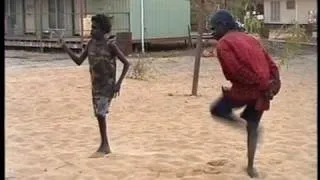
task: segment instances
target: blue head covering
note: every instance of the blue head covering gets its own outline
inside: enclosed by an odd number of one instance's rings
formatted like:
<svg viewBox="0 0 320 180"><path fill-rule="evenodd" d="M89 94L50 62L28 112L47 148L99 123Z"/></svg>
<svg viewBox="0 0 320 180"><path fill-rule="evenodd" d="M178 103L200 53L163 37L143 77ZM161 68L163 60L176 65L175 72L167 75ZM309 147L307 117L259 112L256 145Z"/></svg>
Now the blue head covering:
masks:
<svg viewBox="0 0 320 180"><path fill-rule="evenodd" d="M212 14L210 18L210 22L211 26L214 26L220 23L221 23L229 29L237 29L238 26L232 15L226 10L220 10L215 13Z"/></svg>

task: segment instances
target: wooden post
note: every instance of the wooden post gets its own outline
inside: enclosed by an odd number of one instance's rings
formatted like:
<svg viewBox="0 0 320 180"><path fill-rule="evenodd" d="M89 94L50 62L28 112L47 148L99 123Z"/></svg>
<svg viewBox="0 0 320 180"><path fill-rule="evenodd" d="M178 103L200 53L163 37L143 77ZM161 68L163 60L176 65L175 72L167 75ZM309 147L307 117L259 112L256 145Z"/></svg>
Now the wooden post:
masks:
<svg viewBox="0 0 320 180"><path fill-rule="evenodd" d="M37 11L35 12L39 12L38 18L39 17L40 17L40 21L39 25L40 23L40 28L39 28L40 30L40 34L39 32L40 36L39 36L40 38L40 50L42 54L44 51L43 43L42 39L43 31L43 24L42 20L43 22L43 16L42 18L43 14L43 7L42 0L40 0L39 3L39 11Z"/></svg>
<svg viewBox="0 0 320 180"><path fill-rule="evenodd" d="M80 0L80 31L81 45L82 50L83 48L83 40L84 42L83 38L84 40L83 34L84 36L83 31L83 26L84 28L83 23L83 17L84 19L83 12L83 7L85 2L84 0Z"/></svg>
<svg viewBox="0 0 320 180"><path fill-rule="evenodd" d="M190 48L192 48L192 41L191 28L189 24L188 27L188 43Z"/></svg>
<svg viewBox="0 0 320 180"><path fill-rule="evenodd" d="M198 84L199 80L200 64L201 55L202 49L202 36L204 29L204 12L203 14L204 8L204 4L205 4L204 0L200 0L200 3L197 15L198 27L198 34L197 41L195 58L194 69L193 79L192 88L192 94L193 96L197 96Z"/></svg>

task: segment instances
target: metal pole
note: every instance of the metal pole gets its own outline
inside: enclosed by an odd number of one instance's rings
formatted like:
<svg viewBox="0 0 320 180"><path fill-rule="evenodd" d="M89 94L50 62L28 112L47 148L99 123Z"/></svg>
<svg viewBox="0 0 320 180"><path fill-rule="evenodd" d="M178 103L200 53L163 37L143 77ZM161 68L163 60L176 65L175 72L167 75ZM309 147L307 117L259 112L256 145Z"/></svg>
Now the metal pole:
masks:
<svg viewBox="0 0 320 180"><path fill-rule="evenodd" d="M83 13L83 6L85 1L84 0L80 0L80 29L81 43L81 48L83 48L83 16L84 18Z"/></svg>
<svg viewBox="0 0 320 180"><path fill-rule="evenodd" d="M140 4L141 2L141 38L142 52L144 55L145 51L144 36L144 0L141 0Z"/></svg>

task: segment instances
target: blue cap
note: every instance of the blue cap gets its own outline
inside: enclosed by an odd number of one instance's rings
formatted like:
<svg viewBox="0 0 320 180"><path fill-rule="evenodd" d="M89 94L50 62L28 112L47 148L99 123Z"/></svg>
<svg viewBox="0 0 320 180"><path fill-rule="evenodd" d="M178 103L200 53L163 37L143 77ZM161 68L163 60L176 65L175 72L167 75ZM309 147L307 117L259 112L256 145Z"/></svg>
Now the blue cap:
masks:
<svg viewBox="0 0 320 180"><path fill-rule="evenodd" d="M226 26L231 29L236 29L237 27L236 21L235 20L231 14L226 10L218 10L218 11L212 14L210 20L211 27L213 25L219 24L217 23L222 23Z"/></svg>

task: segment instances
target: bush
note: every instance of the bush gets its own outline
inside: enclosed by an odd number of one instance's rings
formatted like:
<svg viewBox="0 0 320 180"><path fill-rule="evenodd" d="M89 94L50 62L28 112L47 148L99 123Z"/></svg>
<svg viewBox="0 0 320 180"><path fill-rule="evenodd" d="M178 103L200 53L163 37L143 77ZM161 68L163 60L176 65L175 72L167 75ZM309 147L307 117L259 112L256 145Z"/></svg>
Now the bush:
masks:
<svg viewBox="0 0 320 180"><path fill-rule="evenodd" d="M261 31L262 25L263 27L263 22L259 20L255 17L248 17L250 18L246 18L245 21L245 27L248 33L260 33Z"/></svg>
<svg viewBox="0 0 320 180"><path fill-rule="evenodd" d="M302 45L299 43L304 42L309 40L309 38L306 33L304 28L299 25L300 24L295 23L295 24L287 28L286 28L285 32L290 34L290 36L285 39L284 50L280 58L281 61L279 62L283 65L286 65L288 69L289 59L290 59L295 57L301 53L302 51Z"/></svg>
<svg viewBox="0 0 320 180"><path fill-rule="evenodd" d="M261 37L261 38L265 39L269 39L270 31L269 27L268 27L264 25L261 27L261 29L259 34Z"/></svg>
<svg viewBox="0 0 320 180"><path fill-rule="evenodd" d="M151 69L152 60L145 59L139 58L138 60L132 63L132 65L131 70L130 70L128 75L127 78L139 80L146 80L151 77L151 75L152 67Z"/></svg>

